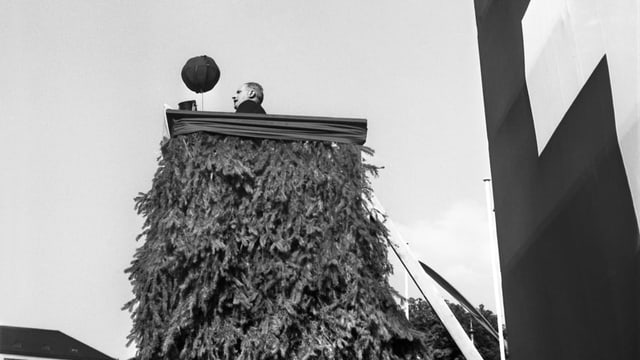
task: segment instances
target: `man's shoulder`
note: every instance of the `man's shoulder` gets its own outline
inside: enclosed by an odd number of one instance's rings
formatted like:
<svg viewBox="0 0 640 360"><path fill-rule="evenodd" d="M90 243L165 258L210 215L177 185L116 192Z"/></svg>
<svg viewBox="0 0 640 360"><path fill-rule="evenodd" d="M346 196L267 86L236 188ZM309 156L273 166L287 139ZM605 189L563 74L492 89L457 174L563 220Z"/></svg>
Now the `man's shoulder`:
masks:
<svg viewBox="0 0 640 360"><path fill-rule="evenodd" d="M265 110L263 109L261 105L253 101L248 100L241 103L236 110L236 113L255 113L266 114Z"/></svg>

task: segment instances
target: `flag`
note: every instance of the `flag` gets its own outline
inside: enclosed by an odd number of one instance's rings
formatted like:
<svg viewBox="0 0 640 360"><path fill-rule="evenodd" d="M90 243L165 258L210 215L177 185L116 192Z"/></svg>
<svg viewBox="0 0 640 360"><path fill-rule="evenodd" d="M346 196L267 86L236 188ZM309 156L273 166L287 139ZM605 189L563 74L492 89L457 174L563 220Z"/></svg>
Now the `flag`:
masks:
<svg viewBox="0 0 640 360"><path fill-rule="evenodd" d="M502 278L510 356L515 359L640 359L640 238L638 229L640 208L640 122L638 10L638 0L475 0L478 39Z"/></svg>

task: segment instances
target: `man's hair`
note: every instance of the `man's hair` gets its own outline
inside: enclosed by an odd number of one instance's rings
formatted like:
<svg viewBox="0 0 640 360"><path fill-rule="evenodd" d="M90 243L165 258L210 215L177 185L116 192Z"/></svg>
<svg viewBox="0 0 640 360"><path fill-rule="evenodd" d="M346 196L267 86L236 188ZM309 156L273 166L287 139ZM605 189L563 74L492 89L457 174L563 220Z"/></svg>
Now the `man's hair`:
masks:
<svg viewBox="0 0 640 360"><path fill-rule="evenodd" d="M262 103L264 98L264 94L263 87L259 84L255 82L248 82L244 85L251 89L255 91L258 102L260 104Z"/></svg>

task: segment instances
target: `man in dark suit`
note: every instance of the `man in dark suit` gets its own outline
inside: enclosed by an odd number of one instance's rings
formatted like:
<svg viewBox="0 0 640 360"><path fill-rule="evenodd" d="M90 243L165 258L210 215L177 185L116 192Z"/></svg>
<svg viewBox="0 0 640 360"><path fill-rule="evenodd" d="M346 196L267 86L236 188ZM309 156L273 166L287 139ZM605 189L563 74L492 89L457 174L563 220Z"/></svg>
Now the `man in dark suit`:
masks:
<svg viewBox="0 0 640 360"><path fill-rule="evenodd" d="M236 113L253 113L266 114L265 110L261 106L264 96L263 89L260 84L253 82L249 82L244 84L237 90L235 95L232 97Z"/></svg>

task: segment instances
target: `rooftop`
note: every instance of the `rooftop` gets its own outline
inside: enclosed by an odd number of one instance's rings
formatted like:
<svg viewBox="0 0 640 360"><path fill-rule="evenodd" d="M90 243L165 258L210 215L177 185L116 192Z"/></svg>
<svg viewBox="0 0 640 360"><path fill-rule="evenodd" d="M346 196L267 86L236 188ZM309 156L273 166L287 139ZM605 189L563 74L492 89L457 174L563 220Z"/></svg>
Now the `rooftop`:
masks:
<svg viewBox="0 0 640 360"><path fill-rule="evenodd" d="M114 359L89 346L57 330L52 330L28 328L8 326L0 326L0 353L5 354L50 358L56 359L83 360L112 360Z"/></svg>

